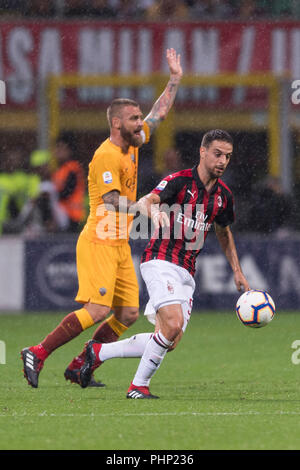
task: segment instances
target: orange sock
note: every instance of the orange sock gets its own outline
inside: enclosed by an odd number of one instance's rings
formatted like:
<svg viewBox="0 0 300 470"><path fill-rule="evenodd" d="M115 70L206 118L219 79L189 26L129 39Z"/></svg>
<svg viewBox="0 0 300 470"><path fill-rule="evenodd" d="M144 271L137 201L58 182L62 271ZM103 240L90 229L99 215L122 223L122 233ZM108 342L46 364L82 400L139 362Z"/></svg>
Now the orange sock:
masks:
<svg viewBox="0 0 300 470"><path fill-rule="evenodd" d="M93 339L102 343L105 343L117 341L120 336L128 329L125 325L118 321L113 314L103 322L96 330L93 336Z"/></svg>

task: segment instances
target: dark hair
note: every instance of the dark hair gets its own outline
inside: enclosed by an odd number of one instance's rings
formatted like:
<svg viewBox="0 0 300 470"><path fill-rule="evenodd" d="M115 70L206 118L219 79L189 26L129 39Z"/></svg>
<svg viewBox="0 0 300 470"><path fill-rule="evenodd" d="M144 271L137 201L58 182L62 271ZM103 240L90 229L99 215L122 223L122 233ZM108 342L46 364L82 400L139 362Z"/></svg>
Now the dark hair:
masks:
<svg viewBox="0 0 300 470"><path fill-rule="evenodd" d="M223 130L217 129L209 131L205 133L202 139L201 146L208 148L212 142L216 140L223 141L224 141L233 145L233 140L229 133Z"/></svg>
<svg viewBox="0 0 300 470"><path fill-rule="evenodd" d="M112 120L113 117L118 116L122 108L126 106L130 106L139 107L139 104L135 101L130 99L122 98L115 98L110 105L107 110L107 118L110 126L111 126Z"/></svg>

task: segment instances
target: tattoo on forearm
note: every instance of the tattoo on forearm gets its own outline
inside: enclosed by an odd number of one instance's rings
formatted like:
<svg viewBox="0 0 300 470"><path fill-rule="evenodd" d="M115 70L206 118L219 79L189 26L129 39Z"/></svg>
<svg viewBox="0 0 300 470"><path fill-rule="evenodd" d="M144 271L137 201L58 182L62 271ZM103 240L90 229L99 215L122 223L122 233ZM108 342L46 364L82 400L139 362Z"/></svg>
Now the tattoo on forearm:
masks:
<svg viewBox="0 0 300 470"><path fill-rule="evenodd" d="M102 197L105 205L108 210L110 208L107 206L113 206L114 208L118 208L119 204L119 198L120 194L118 191L114 190L107 193Z"/></svg>
<svg viewBox="0 0 300 470"><path fill-rule="evenodd" d="M155 103L152 108L149 114L145 119L151 130L155 129L161 121L165 119L167 115L173 104L177 91L179 83L171 78L170 79L165 90Z"/></svg>
<svg viewBox="0 0 300 470"><path fill-rule="evenodd" d="M116 190L114 190L109 192L102 196L105 206L107 210L112 210L112 208L120 212L128 212L129 208L135 204L135 202L130 200L123 196L120 196L120 193Z"/></svg>

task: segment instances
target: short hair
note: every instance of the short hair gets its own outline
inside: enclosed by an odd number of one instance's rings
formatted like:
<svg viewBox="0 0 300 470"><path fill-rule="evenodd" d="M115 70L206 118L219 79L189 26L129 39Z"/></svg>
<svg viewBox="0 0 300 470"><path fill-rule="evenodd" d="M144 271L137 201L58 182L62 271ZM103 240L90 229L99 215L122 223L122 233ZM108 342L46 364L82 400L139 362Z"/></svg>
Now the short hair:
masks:
<svg viewBox="0 0 300 470"><path fill-rule="evenodd" d="M209 147L213 141L217 140L222 141L229 143L233 146L233 139L229 133L223 130L217 129L209 131L205 133L202 139L201 146L206 147L204 148L209 148Z"/></svg>
<svg viewBox="0 0 300 470"><path fill-rule="evenodd" d="M124 107L129 106L139 107L139 104L135 101L130 99L122 98L115 98L111 103L107 110L107 116L108 122L111 127L112 123L112 118L120 115L120 112Z"/></svg>

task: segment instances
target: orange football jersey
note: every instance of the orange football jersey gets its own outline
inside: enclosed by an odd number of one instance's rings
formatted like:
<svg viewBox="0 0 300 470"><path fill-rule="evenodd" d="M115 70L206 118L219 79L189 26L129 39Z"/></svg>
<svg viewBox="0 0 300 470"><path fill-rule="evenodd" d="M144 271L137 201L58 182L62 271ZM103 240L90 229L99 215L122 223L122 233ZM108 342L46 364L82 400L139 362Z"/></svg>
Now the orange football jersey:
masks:
<svg viewBox="0 0 300 470"><path fill-rule="evenodd" d="M132 201L136 201L137 185L138 155L138 148L130 146L127 154L123 154L120 147L113 144L108 137L99 147L96 151L89 165L88 184L90 212L87 221L83 230L83 234L90 240L97 243L103 243L111 245L118 245L128 240L130 228L133 219L132 215L116 211L113 207L108 211L101 196L113 190L119 191L121 197L126 197ZM144 121L143 133L144 143L148 143L150 136L150 131L148 126Z"/></svg>

